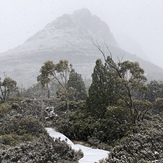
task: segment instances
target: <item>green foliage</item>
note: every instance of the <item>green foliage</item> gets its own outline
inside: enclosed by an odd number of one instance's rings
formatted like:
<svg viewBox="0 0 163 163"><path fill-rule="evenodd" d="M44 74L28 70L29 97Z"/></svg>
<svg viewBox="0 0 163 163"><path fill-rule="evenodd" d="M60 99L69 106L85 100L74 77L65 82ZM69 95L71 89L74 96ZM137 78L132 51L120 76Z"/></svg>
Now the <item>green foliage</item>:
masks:
<svg viewBox="0 0 163 163"><path fill-rule="evenodd" d="M32 141L34 138L34 136L30 134L16 135L18 134L12 133L11 134L7 134L3 135L0 136L0 142L5 145L15 146L15 145L20 143L23 142L28 141Z"/></svg>
<svg viewBox="0 0 163 163"><path fill-rule="evenodd" d="M150 163L150 162L143 159L142 159L137 162L139 163Z"/></svg>
<svg viewBox="0 0 163 163"><path fill-rule="evenodd" d="M153 112L158 114L162 114L163 112L163 98L157 98L154 104L154 108Z"/></svg>
<svg viewBox="0 0 163 163"><path fill-rule="evenodd" d="M17 82L9 77L5 77L3 81L2 82L0 78L0 89L1 93L0 98L2 101L2 102L6 102L8 99L11 93L17 90L17 86L16 88Z"/></svg>
<svg viewBox="0 0 163 163"><path fill-rule="evenodd" d="M58 87L56 93L58 98L59 98L63 101L65 101L67 110L69 110L69 104L71 100L76 100L76 101L80 100L84 100L86 97L86 92L84 83L82 77L72 69L72 65L67 62L69 61L65 60L60 60L59 63L55 64L51 61L46 61L42 67L41 66L40 73L41 73L39 77L38 76L38 81L40 81L42 86L45 87L47 87L48 93L48 97L50 97L50 89L49 85L54 85Z"/></svg>
<svg viewBox="0 0 163 163"><path fill-rule="evenodd" d="M14 136L10 134L6 134L8 135L2 135L0 138L1 143L7 145L16 145L16 141Z"/></svg>
<svg viewBox="0 0 163 163"><path fill-rule="evenodd" d="M116 124L117 122L119 126L120 125L126 123L128 120L129 122L129 110L126 108L119 106L111 106L107 108L107 110L106 114L109 119L109 120L114 122L114 120Z"/></svg>
<svg viewBox="0 0 163 163"><path fill-rule="evenodd" d="M163 107L162 103L163 99L162 101L163 97L163 83L161 82L159 82L155 80L147 84L148 90L148 91L145 95L145 99L150 100L148 101L152 102L153 106L152 113L157 114L162 114Z"/></svg>
<svg viewBox="0 0 163 163"><path fill-rule="evenodd" d="M43 87L51 81L50 76L52 74L55 67L54 63L51 61L46 61L43 66L42 66L40 71L41 73L40 77L39 75L38 77L38 81L41 81L41 83Z"/></svg>
<svg viewBox="0 0 163 163"><path fill-rule="evenodd" d="M100 118L96 118L90 114L88 113L86 109L80 109L68 115L69 119L67 120L66 118L60 119L60 118L54 123L57 125L57 129L62 132L67 136L72 139L77 140L81 140L86 141L92 145L94 146L98 146L101 144L101 147L105 148L106 146L107 145L102 145L102 143L107 144L113 145L116 141L131 131L131 125L128 121L128 109L124 109L119 107L115 108L108 108L105 114Z"/></svg>
<svg viewBox="0 0 163 163"><path fill-rule="evenodd" d="M0 106L0 116L2 116L11 110L11 108L9 104L7 103L1 103Z"/></svg>
<svg viewBox="0 0 163 163"><path fill-rule="evenodd" d="M0 144L8 145L15 146L13 145L19 144L26 141L31 141L35 138L40 136L42 134L46 133L46 131L40 123L35 117L31 116L23 116L18 114L18 115L11 118L11 117L7 120L2 123L2 125L0 125ZM9 116L5 117L8 118L8 117Z"/></svg>
<svg viewBox="0 0 163 163"><path fill-rule="evenodd" d="M67 60L60 60L59 63L55 64L54 65L53 61L46 61L42 67L41 66L40 73L41 73L39 77L38 75L38 81L40 81L43 87L51 82L54 82L58 84L62 87L64 87L67 83L69 75L69 73L70 73L72 69L72 65L71 64L69 65Z"/></svg>
<svg viewBox="0 0 163 163"><path fill-rule="evenodd" d="M108 106L115 106L119 105L119 101L122 101L121 102L126 109L127 107L130 112L130 118L133 123L136 123L136 121L140 120L139 115L143 113L141 113L140 105L142 104L142 106L146 106L147 102L143 103L144 102L139 102L139 106L134 104L134 100L138 100L141 101L140 97L147 89L145 83L147 79L144 75L144 71L139 65L137 62L126 61L117 63L114 62L111 57L106 57L104 65L101 60L97 60L96 63L93 74L92 75L92 83L89 90L89 96L87 100L87 106L89 110L97 116L101 116L105 113L107 105ZM145 114L151 107L147 108L144 108L143 114ZM141 116L142 118L145 116Z"/></svg>
<svg viewBox="0 0 163 163"><path fill-rule="evenodd" d="M72 70L72 66L70 63L70 66L67 60L60 60L59 63L55 64L54 65L53 61L46 61L42 67L41 66L40 73L41 73L38 77L38 82L39 80L44 88L46 85L48 92L48 98L50 97L50 93L49 84L56 84L58 87L58 95L66 101L67 110L69 108L69 104L68 103L69 99L68 98L71 92L70 89L67 88L67 84L71 70Z"/></svg>
<svg viewBox="0 0 163 163"><path fill-rule="evenodd" d="M82 100L78 101L70 101L69 105L70 109L71 110L84 109L85 107L85 100Z"/></svg>
<svg viewBox="0 0 163 163"><path fill-rule="evenodd" d="M15 116L17 117L13 117L10 121L10 124L7 124L3 125L1 130L2 132L2 134L7 134L14 133L18 135L30 134L34 136L39 136L40 133L44 133L45 131L42 126L35 117L31 116L23 116L25 117L19 116Z"/></svg>
<svg viewBox="0 0 163 163"><path fill-rule="evenodd" d="M30 98L37 98L41 97L42 93L44 97L46 94L46 90L42 88L41 83L39 83L37 84L32 86L27 89L22 90L20 94L21 97Z"/></svg>
<svg viewBox="0 0 163 163"><path fill-rule="evenodd" d="M105 161L109 163L112 162L116 161L117 163L126 162L126 163L131 162L140 162L145 163L149 162L150 163L157 159L158 163L162 161L162 157L163 141L162 143L163 135L162 128L163 120L161 116L157 115L158 116L152 116L152 119L148 120L145 119L144 122L141 122L137 125L133 126L133 132L130 134L122 138L110 152L108 159Z"/></svg>
<svg viewBox="0 0 163 163"><path fill-rule="evenodd" d="M2 83L2 87L3 86L10 90L11 91L13 91L15 88L17 84L15 80L11 79L10 77L6 77Z"/></svg>
<svg viewBox="0 0 163 163"><path fill-rule="evenodd" d="M156 80L152 81L148 84L147 83L148 91L146 94L145 98L151 102L153 102L158 98L163 98L163 83L159 82L158 83Z"/></svg>
<svg viewBox="0 0 163 163"><path fill-rule="evenodd" d="M148 111L152 109L153 106L152 103L146 100L133 100L133 104L135 109L137 112L135 114L137 120L143 120L145 115Z"/></svg>
<svg viewBox="0 0 163 163"><path fill-rule="evenodd" d="M73 88L74 90L75 91L71 94L70 98L73 100L85 100L87 96L85 85L81 75L76 72L73 70L72 70L70 74L69 79L67 85L68 88Z"/></svg>
<svg viewBox="0 0 163 163"><path fill-rule="evenodd" d="M127 103L128 101L130 106L131 104L132 106L132 98L135 99L139 99L140 94L146 91L147 89L145 83L147 80L145 76L144 75L144 70L140 67L138 62L135 62L126 61L118 63L118 68L115 68L117 75L118 73L119 84L118 82L119 89L120 89L123 91L119 93L122 95L123 95L124 99L120 98L123 100Z"/></svg>
<svg viewBox="0 0 163 163"><path fill-rule="evenodd" d="M41 125L38 121L37 119L32 116L24 116L26 117L21 118L23 117L15 118L13 120L13 125L15 125L11 127L10 131L16 132L18 135L29 134L35 135L37 136L41 133L45 131L43 130Z"/></svg>
<svg viewBox="0 0 163 163"><path fill-rule="evenodd" d="M46 61L42 67L41 66L40 73L41 73L37 78L38 82L40 82L42 86L42 87L46 87L46 88L48 92L48 98L50 98L50 93L49 84L52 80L51 77L53 74L54 69L55 71L55 66L53 62L51 61Z"/></svg>
<svg viewBox="0 0 163 163"><path fill-rule="evenodd" d="M93 74L92 75L92 83L89 89L89 96L87 99L87 105L88 109L92 111L94 114L95 115L103 115L103 114L106 110L106 108L107 106L115 104L117 99L117 96L114 91L114 86L116 90L116 88L113 83L114 83L115 77L112 71L107 71L107 66L102 64L102 61L97 59Z"/></svg>

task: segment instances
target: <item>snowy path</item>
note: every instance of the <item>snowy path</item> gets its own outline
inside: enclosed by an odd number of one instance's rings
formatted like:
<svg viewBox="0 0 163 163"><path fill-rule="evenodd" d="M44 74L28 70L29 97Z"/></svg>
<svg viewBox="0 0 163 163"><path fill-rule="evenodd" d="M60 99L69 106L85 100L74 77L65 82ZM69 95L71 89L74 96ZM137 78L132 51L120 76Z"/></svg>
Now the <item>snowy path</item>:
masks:
<svg viewBox="0 0 163 163"><path fill-rule="evenodd" d="M61 140L63 140L67 139L67 143L72 146L73 149L77 150L81 149L84 154L84 157L79 160L79 163L92 163L96 162L100 160L108 157L109 151L102 150L98 149L93 149L89 147L84 146L79 144L73 144L73 142L67 138L67 137L51 128L45 128L50 136L54 138L59 138L60 136Z"/></svg>

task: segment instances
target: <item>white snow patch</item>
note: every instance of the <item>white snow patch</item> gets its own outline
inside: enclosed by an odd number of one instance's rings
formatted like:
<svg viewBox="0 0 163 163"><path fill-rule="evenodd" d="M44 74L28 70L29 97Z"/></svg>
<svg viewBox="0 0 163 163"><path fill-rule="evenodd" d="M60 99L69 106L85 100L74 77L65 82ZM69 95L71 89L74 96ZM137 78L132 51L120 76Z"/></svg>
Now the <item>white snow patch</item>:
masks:
<svg viewBox="0 0 163 163"><path fill-rule="evenodd" d="M93 149L89 147L84 146L79 144L75 144L69 139L64 135L56 131L52 128L45 128L50 136L53 138L60 138L62 140L66 140L69 145L75 150L77 150L81 149L84 155L84 157L79 160L79 163L93 163L99 161L99 160L104 159L108 157L109 151L98 149Z"/></svg>

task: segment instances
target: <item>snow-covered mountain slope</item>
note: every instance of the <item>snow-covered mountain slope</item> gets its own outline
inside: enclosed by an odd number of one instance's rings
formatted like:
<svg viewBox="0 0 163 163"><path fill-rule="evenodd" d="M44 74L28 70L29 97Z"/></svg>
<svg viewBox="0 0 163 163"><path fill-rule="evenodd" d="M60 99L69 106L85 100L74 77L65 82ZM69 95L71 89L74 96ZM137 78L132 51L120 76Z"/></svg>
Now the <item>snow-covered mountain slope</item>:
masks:
<svg viewBox="0 0 163 163"><path fill-rule="evenodd" d="M109 28L107 24L101 20L96 16L91 14L89 10L85 9L81 9L81 10L74 11L73 15L68 15L66 14L58 18L52 22L47 25L46 25L44 29L38 32L33 36L28 39L24 44L10 51L10 53L16 53L37 52L59 50L60 50L64 48L65 52L67 50L77 50L85 48L89 48L92 47L92 39L98 40L98 42L105 42L106 44L110 44L116 46L118 46L118 44L111 33Z"/></svg>
<svg viewBox="0 0 163 163"><path fill-rule="evenodd" d="M106 53L106 55L110 55L106 47L108 47L111 52L114 59L120 58L118 59L124 58L126 60L138 61L143 68L150 79L162 79L161 74L163 74L163 70L160 68L144 60L121 49L118 44L110 30L108 25L96 16L91 14L89 10L85 9L74 11L73 15L64 15L58 18L52 22L46 25L45 28L38 32L34 35L25 41L22 45L4 53L0 55L0 71L6 72L7 75L10 76L16 80L23 86L27 86L31 85L36 82L37 77L39 73L40 68L46 60L53 60L55 64L61 59L66 59L73 64L74 68L85 77L90 78L94 65L96 59L102 58L102 54L98 50L93 44L92 41L99 44Z"/></svg>

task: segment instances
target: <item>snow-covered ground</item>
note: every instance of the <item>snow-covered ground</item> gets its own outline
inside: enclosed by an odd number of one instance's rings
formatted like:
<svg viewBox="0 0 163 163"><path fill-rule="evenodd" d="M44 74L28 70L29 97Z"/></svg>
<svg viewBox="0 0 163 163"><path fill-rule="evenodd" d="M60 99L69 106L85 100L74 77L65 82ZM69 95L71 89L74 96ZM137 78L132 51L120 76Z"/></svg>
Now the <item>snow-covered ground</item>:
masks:
<svg viewBox="0 0 163 163"><path fill-rule="evenodd" d="M59 136L61 140L65 140L66 138L67 143L72 146L73 149L77 150L81 149L84 155L84 157L79 160L79 163L92 163L96 162L100 160L108 157L109 151L97 149L93 149L89 147L84 146L79 144L75 144L64 135L56 131L52 128L46 128L47 131L50 136L54 138L59 138Z"/></svg>

